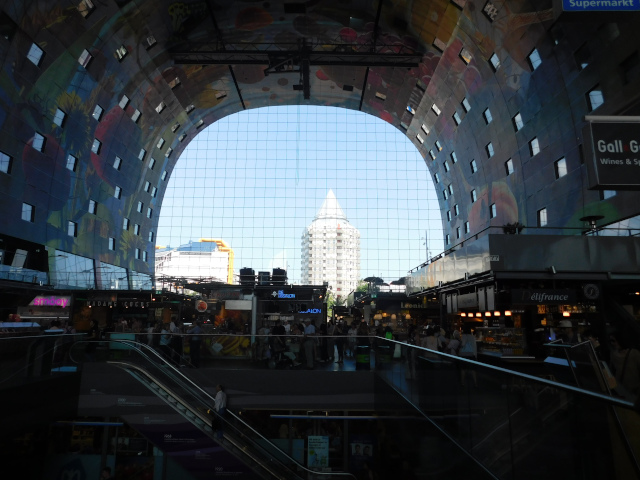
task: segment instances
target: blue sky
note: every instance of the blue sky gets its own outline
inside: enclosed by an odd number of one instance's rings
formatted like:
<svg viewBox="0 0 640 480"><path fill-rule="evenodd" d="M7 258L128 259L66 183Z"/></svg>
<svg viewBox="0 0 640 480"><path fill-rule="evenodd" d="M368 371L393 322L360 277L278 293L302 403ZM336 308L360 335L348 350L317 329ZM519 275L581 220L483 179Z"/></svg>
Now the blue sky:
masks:
<svg viewBox="0 0 640 480"><path fill-rule="evenodd" d="M175 246L202 238L220 238L227 242L235 251L235 270L246 266L261 271L278 267L287 269L290 283L300 280L301 237L306 226L310 224L330 189L334 192L350 223L360 230L361 238L361 278L373 275L382 276L387 282L396 279L426 260L425 236L432 256L443 250L442 226L436 195L424 161L416 149L404 135L387 123L364 113L330 107L290 106L256 109L226 117L201 132L183 152L170 178L160 214L157 245Z"/></svg>

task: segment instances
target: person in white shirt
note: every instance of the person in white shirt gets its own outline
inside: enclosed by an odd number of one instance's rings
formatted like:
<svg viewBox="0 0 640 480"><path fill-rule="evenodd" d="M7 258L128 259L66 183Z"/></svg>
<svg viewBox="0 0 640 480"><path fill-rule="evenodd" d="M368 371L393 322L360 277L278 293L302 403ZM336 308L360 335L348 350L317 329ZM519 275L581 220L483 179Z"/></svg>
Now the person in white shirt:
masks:
<svg viewBox="0 0 640 480"><path fill-rule="evenodd" d="M305 321L304 338L304 344L303 342L306 364L306 368L310 369L314 369L314 353L316 342L315 336L316 332L315 326L308 317Z"/></svg>
<svg viewBox="0 0 640 480"><path fill-rule="evenodd" d="M214 398L214 409L216 413L218 424L217 435L218 439L223 437L223 431L224 419L226 411L227 400L227 396L221 384L217 384L216 387L216 394Z"/></svg>

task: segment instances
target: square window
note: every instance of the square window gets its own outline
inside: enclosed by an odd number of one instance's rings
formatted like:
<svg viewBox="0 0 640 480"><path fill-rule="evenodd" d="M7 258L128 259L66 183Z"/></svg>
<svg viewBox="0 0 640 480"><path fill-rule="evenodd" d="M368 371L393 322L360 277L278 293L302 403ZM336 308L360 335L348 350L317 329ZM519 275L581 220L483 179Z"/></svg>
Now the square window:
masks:
<svg viewBox="0 0 640 480"><path fill-rule="evenodd" d="M191 113L195 108L196 107L192 104L188 106L187 106L185 110L187 114Z"/></svg>
<svg viewBox="0 0 640 480"><path fill-rule="evenodd" d="M132 121L136 124L141 115L141 112L137 109L135 109L131 117Z"/></svg>
<svg viewBox="0 0 640 480"><path fill-rule="evenodd" d="M96 214L97 210L97 202L96 202L93 200L89 200L89 205L88 212L92 214Z"/></svg>
<svg viewBox="0 0 640 480"><path fill-rule="evenodd" d="M432 148L429 152L429 154L432 160L435 160L436 156L436 154L433 150Z"/></svg>
<svg viewBox="0 0 640 480"><path fill-rule="evenodd" d="M37 44L33 43L27 55L27 57L34 65L39 66L41 62L44 52Z"/></svg>
<svg viewBox="0 0 640 480"><path fill-rule="evenodd" d="M532 70L536 70L541 64L542 60L537 49L534 49L529 55L527 58L530 66Z"/></svg>
<svg viewBox="0 0 640 480"><path fill-rule="evenodd" d="M160 102L155 109L158 114L159 114L166 108L166 104L164 102Z"/></svg>
<svg viewBox="0 0 640 480"><path fill-rule="evenodd" d="M538 227L542 227L546 226L548 222L547 217L547 212L546 208L544 208L537 211L537 223Z"/></svg>
<svg viewBox="0 0 640 480"><path fill-rule="evenodd" d="M77 237L77 223L72 221L68 221L68 231L67 229L68 236L75 237Z"/></svg>
<svg viewBox="0 0 640 480"><path fill-rule="evenodd" d="M148 235L148 240L149 242L153 242L154 240L154 232L152 231L150 231Z"/></svg>
<svg viewBox="0 0 640 480"><path fill-rule="evenodd" d="M172 154L173 150L172 148L168 148L166 152L165 153L165 157L169 157Z"/></svg>
<svg viewBox="0 0 640 480"><path fill-rule="evenodd" d="M64 121L66 117L66 116L65 112L58 108L57 108L53 119L53 123L59 127L63 127Z"/></svg>
<svg viewBox="0 0 640 480"><path fill-rule="evenodd" d="M115 249L115 238L111 237L109 237L108 242L108 248L109 250L114 251Z"/></svg>
<svg viewBox="0 0 640 480"><path fill-rule="evenodd" d="M139 201L137 205L137 212L142 213L144 206L143 202Z"/></svg>
<svg viewBox="0 0 640 480"><path fill-rule="evenodd" d="M175 124L171 127L171 131L174 133L179 129L180 125L181 124L177 123Z"/></svg>
<svg viewBox="0 0 640 480"><path fill-rule="evenodd" d="M143 46L148 50L149 49L154 45L156 44L156 40L154 36L153 35L149 35L143 42Z"/></svg>
<svg viewBox="0 0 640 480"><path fill-rule="evenodd" d="M153 187L151 191L151 196L155 198L157 195L157 187Z"/></svg>
<svg viewBox="0 0 640 480"><path fill-rule="evenodd" d="M122 163L122 159L120 157L116 156L114 160L113 167L114 169L119 171L121 167Z"/></svg>
<svg viewBox="0 0 640 480"><path fill-rule="evenodd" d="M100 121L101 118L104 111L102 107L100 105L96 105L92 114L93 118L98 121Z"/></svg>
<svg viewBox="0 0 640 480"><path fill-rule="evenodd" d="M456 125L460 125L461 121L461 119L458 113L456 112L455 111L452 117Z"/></svg>
<svg viewBox="0 0 640 480"><path fill-rule="evenodd" d="M42 152L44 151L46 140L44 136L36 132L34 135L32 143L32 147L36 150Z"/></svg>
<svg viewBox="0 0 640 480"><path fill-rule="evenodd" d="M491 142L490 143L485 146L487 147L485 147L488 158L491 158L495 153L494 148Z"/></svg>
<svg viewBox="0 0 640 480"><path fill-rule="evenodd" d="M431 109L438 117L441 113L441 111L438 106L434 103L431 108Z"/></svg>
<svg viewBox="0 0 640 480"><path fill-rule="evenodd" d="M554 162L554 166L556 179L558 179L564 176L568 173L567 171L566 158L563 157L558 160Z"/></svg>
<svg viewBox="0 0 640 480"><path fill-rule="evenodd" d="M83 0L78 4L77 8L80 14L85 18L89 16L89 15L95 8L94 4L93 4L92 0Z"/></svg>
<svg viewBox="0 0 640 480"><path fill-rule="evenodd" d="M146 151L145 149L141 149L139 153L138 157L141 161L144 160L145 154L146 156Z"/></svg>
<svg viewBox="0 0 640 480"><path fill-rule="evenodd" d="M583 70L588 66L591 61L591 53L589 48L587 44L585 43L575 52L574 57L579 70Z"/></svg>
<svg viewBox="0 0 640 480"><path fill-rule="evenodd" d="M472 57L469 51L464 48L463 47L459 53L459 56L462 60L464 63L468 65L472 59Z"/></svg>
<svg viewBox="0 0 640 480"><path fill-rule="evenodd" d="M23 203L22 206L22 212L21 216L22 220L32 223L34 222L35 218L35 207L32 205L27 203Z"/></svg>
<svg viewBox="0 0 640 480"><path fill-rule="evenodd" d="M483 113L483 115L485 122L487 125L491 123L492 121L492 116L490 111L488 107Z"/></svg>
<svg viewBox="0 0 640 480"><path fill-rule="evenodd" d="M445 238L446 244L449 245L451 244L450 237L450 236L448 233Z"/></svg>
<svg viewBox="0 0 640 480"><path fill-rule="evenodd" d="M140 259L141 257L141 250L138 248L136 248L135 251L135 259Z"/></svg>
<svg viewBox="0 0 640 480"><path fill-rule="evenodd" d="M121 45L121 46L117 48L114 54L115 58L119 61L121 61L125 58L128 53L127 48L123 45Z"/></svg>
<svg viewBox="0 0 640 480"><path fill-rule="evenodd" d="M202 119L200 119L195 125L196 128L198 129L204 126L204 120ZM403 121L402 123L401 121L401 127L402 125Z"/></svg>
<svg viewBox="0 0 640 480"><path fill-rule="evenodd" d="M150 190L150 182L148 181L146 181L144 186L144 190L145 192L149 192Z"/></svg>
<svg viewBox="0 0 640 480"><path fill-rule="evenodd" d="M147 210L147 215L146 213L147 218L152 218L153 213L153 209L149 207Z"/></svg>
<svg viewBox="0 0 640 480"><path fill-rule="evenodd" d="M91 149L92 152L96 154L99 154L101 147L101 143L98 139L94 139Z"/></svg>
<svg viewBox="0 0 640 480"><path fill-rule="evenodd" d="M448 190L450 195L453 195L453 189L452 184L449 184L448 186Z"/></svg>
<svg viewBox="0 0 640 480"><path fill-rule="evenodd" d="M443 165L445 172L449 172L450 171L450 167L449 166L448 161L445 160L443 164Z"/></svg>
<svg viewBox="0 0 640 480"><path fill-rule="evenodd" d="M470 232L470 224L467 220L464 225L465 229L465 234L469 234Z"/></svg>
<svg viewBox="0 0 640 480"><path fill-rule="evenodd" d="M122 194L122 190L121 187L117 186L115 186L114 193L114 197L118 199L120 199Z"/></svg>
<svg viewBox="0 0 640 480"><path fill-rule="evenodd" d="M456 229L456 238L459 239L461 238L461 229L462 228L458 227Z"/></svg>
<svg viewBox="0 0 640 480"><path fill-rule="evenodd" d="M7 173L5 174L9 174L11 173L12 163L12 157L11 157L3 152L0 152L0 172Z"/></svg>
<svg viewBox="0 0 640 480"><path fill-rule="evenodd" d="M449 211L447 211L447 220L450 221L452 220L451 212Z"/></svg>
<svg viewBox="0 0 640 480"><path fill-rule="evenodd" d="M123 219L123 230L128 230L129 228L130 222L129 218L124 217L126 218Z"/></svg>
<svg viewBox="0 0 640 480"><path fill-rule="evenodd" d="M436 184L440 183L439 173L438 175L437 171L434 175L434 180Z"/></svg>
<svg viewBox="0 0 640 480"><path fill-rule="evenodd" d="M512 174L514 171L513 163L512 159L508 159L505 163L505 168L507 176Z"/></svg>
<svg viewBox="0 0 640 480"><path fill-rule="evenodd" d="M477 172L477 164L475 160L475 159L470 162L471 173L473 173Z"/></svg>
<svg viewBox="0 0 640 480"><path fill-rule="evenodd" d="M376 92L375 95L375 97L381 100L386 100L386 95L380 92Z"/></svg>
<svg viewBox="0 0 640 480"><path fill-rule="evenodd" d="M92 56L88 51L88 50L84 49L78 59L78 63L85 68L87 68L93 57Z"/></svg>
<svg viewBox="0 0 640 480"><path fill-rule="evenodd" d="M163 138L160 138L157 144L157 148L160 149L164 145L165 141Z"/></svg>
<svg viewBox="0 0 640 480"><path fill-rule="evenodd" d="M470 192L471 200L471 202L474 203L477 201L477 194L475 189Z"/></svg>
<svg viewBox="0 0 640 480"><path fill-rule="evenodd" d="M424 140L420 134L418 134L417 133L416 138L420 143L420 144L424 144ZM182 141L181 139L180 141Z"/></svg>
<svg viewBox="0 0 640 480"><path fill-rule="evenodd" d="M469 102L466 97L462 99L461 104L466 113L467 113L471 110L471 106Z"/></svg>
<svg viewBox="0 0 640 480"><path fill-rule="evenodd" d="M495 218L497 214L497 208L495 203L490 206L490 218Z"/></svg>
<svg viewBox="0 0 640 480"><path fill-rule="evenodd" d="M422 123L421 128L425 133L428 136L430 132L429 128L424 124L423 125Z"/></svg>
<svg viewBox="0 0 640 480"><path fill-rule="evenodd" d="M219 100L227 96L227 92L225 91L217 91L215 95L217 100ZM344 89L347 91L351 91L352 90L348 90Z"/></svg>
<svg viewBox="0 0 640 480"><path fill-rule="evenodd" d="M165 181L168 175L168 173L165 169L165 172L164 170L161 176L161 180Z"/></svg>
<svg viewBox="0 0 640 480"><path fill-rule="evenodd" d="M450 154L450 158L452 159L453 164L456 164L458 160L455 152L453 152Z"/></svg>
<svg viewBox="0 0 640 480"><path fill-rule="evenodd" d="M522 117L520 113L517 113L512 119L513 125L516 132L522 129L524 125L523 122Z"/></svg>
<svg viewBox="0 0 640 480"><path fill-rule="evenodd" d="M460 205L456 204L454 206L454 212L455 216L458 216L459 214L459 206Z"/></svg>
<svg viewBox="0 0 640 480"><path fill-rule="evenodd" d="M173 89L181 84L180 78L176 77L168 83L169 87L172 89Z"/></svg>
<svg viewBox="0 0 640 480"><path fill-rule="evenodd" d="M416 113L415 109L413 107L409 106L407 106L407 111L413 115L417 114Z"/></svg>
<svg viewBox="0 0 640 480"><path fill-rule="evenodd" d="M443 191L443 196L444 200L448 200L449 194L448 190L446 189L444 190Z"/></svg>
<svg viewBox="0 0 640 480"><path fill-rule="evenodd" d="M149 169L153 170L156 162L157 161L153 158L151 158L149 162L148 167Z"/></svg>
<svg viewBox="0 0 640 480"><path fill-rule="evenodd" d="M497 71L499 69L500 65L500 61L496 53L494 53L490 58L489 60L492 67L494 71Z"/></svg>
<svg viewBox="0 0 640 480"><path fill-rule="evenodd" d="M123 95L119 103L120 108L125 109L128 104L130 100L129 99L126 95Z"/></svg>
<svg viewBox="0 0 640 480"><path fill-rule="evenodd" d="M530 152L531 156L533 156L537 155L540 151L539 141L538 141L537 137L534 137L529 143Z"/></svg>
<svg viewBox="0 0 640 480"><path fill-rule="evenodd" d="M589 111L592 111L596 109L604 103L604 99L603 92L598 85L590 90L587 94L587 102Z"/></svg>
<svg viewBox="0 0 640 480"><path fill-rule="evenodd" d="M614 190L601 190L600 192L601 196L601 200L605 200L613 197L616 196L617 192Z"/></svg>
<svg viewBox="0 0 640 480"><path fill-rule="evenodd" d="M438 151L442 151L443 148L438 140L437 142L436 140L435 145Z"/></svg>
<svg viewBox="0 0 640 480"><path fill-rule="evenodd" d="M148 260L148 255L147 251L143 251L142 254L142 260L145 262L149 261Z"/></svg>
<svg viewBox="0 0 640 480"><path fill-rule="evenodd" d="M139 236L140 234L140 225L138 224L134 224L134 235Z"/></svg>

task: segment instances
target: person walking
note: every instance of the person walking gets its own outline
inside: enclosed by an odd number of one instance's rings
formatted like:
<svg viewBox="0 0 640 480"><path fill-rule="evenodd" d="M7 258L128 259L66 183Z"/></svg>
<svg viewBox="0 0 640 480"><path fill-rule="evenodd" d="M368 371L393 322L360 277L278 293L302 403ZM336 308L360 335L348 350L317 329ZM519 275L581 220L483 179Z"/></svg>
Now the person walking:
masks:
<svg viewBox="0 0 640 480"><path fill-rule="evenodd" d="M223 438L223 430L225 419L227 400L227 396L222 385L218 384L216 387L216 394L214 398L214 409L216 416L216 421L217 425L216 434L217 438Z"/></svg>
<svg viewBox="0 0 640 480"><path fill-rule="evenodd" d="M303 342L306 364L306 369L314 369L314 354L316 338L315 337L316 332L315 327L311 321L308 317L305 321L304 336L304 342Z"/></svg>

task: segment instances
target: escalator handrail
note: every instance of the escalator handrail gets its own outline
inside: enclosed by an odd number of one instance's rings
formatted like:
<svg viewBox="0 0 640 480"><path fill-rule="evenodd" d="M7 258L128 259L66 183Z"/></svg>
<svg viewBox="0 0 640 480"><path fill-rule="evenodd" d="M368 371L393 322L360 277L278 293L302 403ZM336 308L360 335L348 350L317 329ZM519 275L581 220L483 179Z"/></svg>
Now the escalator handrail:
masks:
<svg viewBox="0 0 640 480"><path fill-rule="evenodd" d="M135 350L148 359L153 362L146 353L151 353L163 366L166 365L172 373L175 381L188 383L189 387L196 390L198 394L202 395L212 406L216 400L205 390L186 376L178 369L164 358L154 349L146 344L134 340L120 339L110 339L108 340L101 340L78 342L83 343L98 342L96 343L113 342L124 344ZM233 412L227 409L227 414L265 442L273 449L289 459L297 467L310 474L329 477L336 476L343 476L349 478L357 478L349 472L321 472L309 469L290 456L276 445L257 431ZM228 420L220 418L230 426L232 424ZM165 370L164 373L169 373Z"/></svg>

